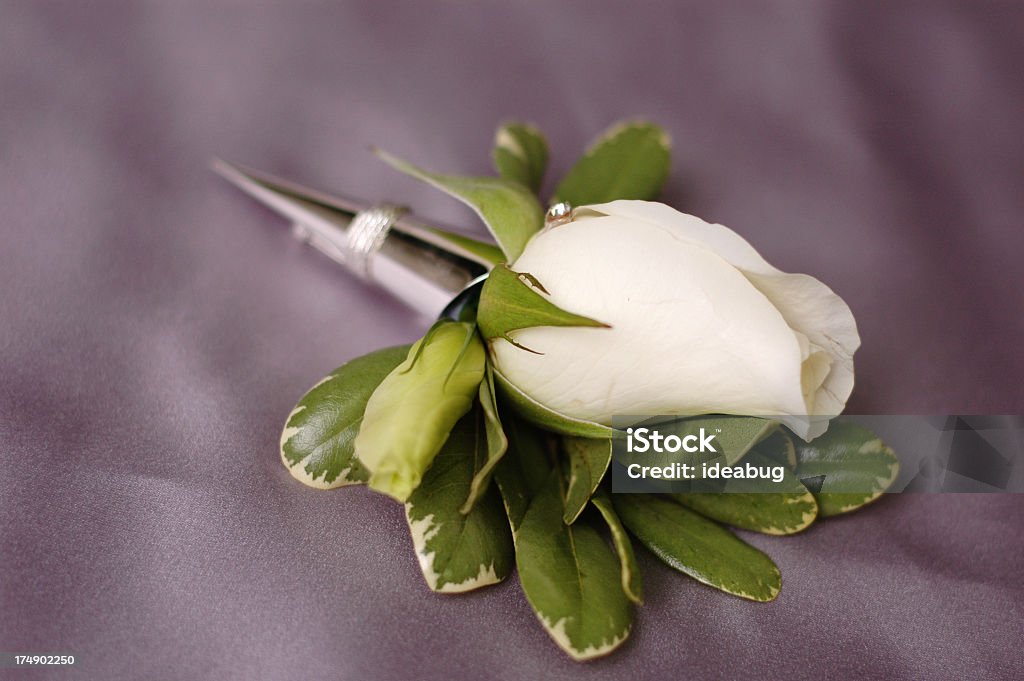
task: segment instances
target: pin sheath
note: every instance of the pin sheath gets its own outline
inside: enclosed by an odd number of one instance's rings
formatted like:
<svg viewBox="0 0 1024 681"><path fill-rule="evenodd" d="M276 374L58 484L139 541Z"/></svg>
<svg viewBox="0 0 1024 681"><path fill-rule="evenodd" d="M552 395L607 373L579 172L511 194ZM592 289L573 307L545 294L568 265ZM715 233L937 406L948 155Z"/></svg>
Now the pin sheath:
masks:
<svg viewBox="0 0 1024 681"><path fill-rule="evenodd" d="M404 208L386 203L371 205L321 193L271 176L219 160L212 163L215 171L236 186L289 220L294 235L345 267L354 274L387 290L415 310L431 319L450 312L453 301L470 286L485 276L491 266L488 261L443 237L439 229L418 221Z"/></svg>

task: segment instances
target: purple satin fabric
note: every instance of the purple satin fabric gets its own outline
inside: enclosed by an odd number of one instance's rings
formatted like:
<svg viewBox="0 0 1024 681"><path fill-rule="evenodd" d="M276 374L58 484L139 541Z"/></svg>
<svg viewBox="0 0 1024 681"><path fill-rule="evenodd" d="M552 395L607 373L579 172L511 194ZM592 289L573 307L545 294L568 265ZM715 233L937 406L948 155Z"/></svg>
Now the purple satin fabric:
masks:
<svg viewBox="0 0 1024 681"><path fill-rule="evenodd" d="M641 114L663 124L675 138L675 160L665 202L742 232L774 265L819 276L850 302L863 336L852 413L1023 413L1024 362L1023 192L1024 6L1013 2L609 3L570 2L80 3L6 2L0 10L0 472L0 652L74 652L79 664L64 670L0 670L3 679L586 679L747 678L1009 679L1021 677L1024 496L901 495L791 538L748 537L778 562L786 585L776 603L753 605L702 586L642 555L647 595L631 639L615 656L583 666L570 662L543 633L515 581L462 597L432 595L419 574L400 506L362 489L317 492L294 481L278 461L277 444L284 417L306 388L343 361L384 345L409 342L424 329L422 321L291 239L283 223L212 175L206 167L213 154L348 195L405 202L426 217L479 229L469 210L378 163L366 149L371 143L441 171L488 173L488 151L496 123L514 117L535 121L553 141L550 187L592 136L617 119Z"/></svg>

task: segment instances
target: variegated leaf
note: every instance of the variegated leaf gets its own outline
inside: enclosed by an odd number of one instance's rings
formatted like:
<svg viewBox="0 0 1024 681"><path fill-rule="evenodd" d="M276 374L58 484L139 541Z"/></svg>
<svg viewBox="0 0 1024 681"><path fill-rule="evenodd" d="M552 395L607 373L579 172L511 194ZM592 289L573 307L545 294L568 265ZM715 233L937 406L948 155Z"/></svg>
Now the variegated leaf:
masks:
<svg viewBox="0 0 1024 681"><path fill-rule="evenodd" d="M592 495L597 488L609 466L612 456L612 439L597 439L566 436L562 438L563 450L569 462L569 474L566 494L564 520L567 524L572 524L585 508Z"/></svg>
<svg viewBox="0 0 1024 681"><path fill-rule="evenodd" d="M637 539L669 566L708 585L737 596L754 601L770 601L776 598L781 588L781 574L769 557L740 539L723 527L665 497L645 494L617 494L614 500L615 508L624 524Z"/></svg>
<svg viewBox="0 0 1024 681"><path fill-rule="evenodd" d="M548 159L548 146L544 137L537 128L531 125L513 122L501 125L496 132L492 154L494 165L501 177L519 182L535 193L540 189Z"/></svg>
<svg viewBox="0 0 1024 681"><path fill-rule="evenodd" d="M508 440L501 423L495 396L492 370L488 367L479 388L478 400L484 417L487 452L486 458L475 474L471 482L469 494L462 508L462 513L468 513L473 507L477 501L486 491L490 482L495 467L506 453L508 446Z"/></svg>
<svg viewBox="0 0 1024 681"><path fill-rule="evenodd" d="M481 411L477 407L458 422L416 489L405 504L406 514L419 564L428 586L434 591L447 593L464 592L501 581L512 570L513 558L510 530L496 490L488 489L467 514L461 510L474 478L488 458L486 430Z"/></svg>
<svg viewBox="0 0 1024 681"><path fill-rule="evenodd" d="M894 452L872 432L856 424L838 421L833 421L827 432L810 443L798 441L796 445L798 463L797 474L802 480L815 480L815 494L822 516L832 516L852 511L879 498L895 480L899 471L899 461Z"/></svg>
<svg viewBox="0 0 1024 681"><path fill-rule="evenodd" d="M361 424L368 399L384 378L406 358L410 345L404 345L376 351L350 361L319 382L302 397L288 418L280 439L280 452L282 461L294 478L312 487L327 489L366 482L369 474L354 456L354 440Z"/></svg>
<svg viewBox="0 0 1024 681"><path fill-rule="evenodd" d="M619 560L602 536L589 523L581 521L569 526L563 522L564 509L558 471L554 471L546 485L532 501L518 532L516 543L516 562L523 590L542 624L554 641L575 660L586 660L608 654L624 642L631 630L632 616L630 602L622 588Z"/></svg>
<svg viewBox="0 0 1024 681"><path fill-rule="evenodd" d="M591 499L591 503L601 514L609 528L615 549L619 557L620 563L622 587L628 598L638 605L643 603L643 596L642 579L630 539L626 530L614 509L611 500L603 490L599 490Z"/></svg>

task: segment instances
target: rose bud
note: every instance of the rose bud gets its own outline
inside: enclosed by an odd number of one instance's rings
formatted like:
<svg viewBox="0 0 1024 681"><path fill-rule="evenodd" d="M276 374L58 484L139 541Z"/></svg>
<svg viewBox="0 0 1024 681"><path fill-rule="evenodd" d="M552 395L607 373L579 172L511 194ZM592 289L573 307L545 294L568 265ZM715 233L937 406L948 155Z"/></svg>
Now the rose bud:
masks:
<svg viewBox="0 0 1024 681"><path fill-rule="evenodd" d="M617 201L576 208L571 221L537 232L510 268L543 287L546 299L563 310L602 322L611 328L588 326L538 326L511 331L509 339L490 338L494 366L507 380L537 402L563 415L609 425L616 416L727 414L776 417L807 441L826 431L829 418L842 412L854 384L853 355L861 342L849 306L827 286L809 275L784 273L769 265L745 239L723 225L712 224L655 202Z"/></svg>

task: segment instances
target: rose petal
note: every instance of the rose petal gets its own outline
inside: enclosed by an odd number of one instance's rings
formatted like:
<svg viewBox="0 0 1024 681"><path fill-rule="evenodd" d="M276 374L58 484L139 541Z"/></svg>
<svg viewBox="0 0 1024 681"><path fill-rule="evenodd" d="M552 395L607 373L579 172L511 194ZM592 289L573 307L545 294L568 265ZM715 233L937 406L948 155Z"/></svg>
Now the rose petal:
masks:
<svg viewBox="0 0 1024 681"><path fill-rule="evenodd" d="M847 304L825 284L808 275L785 273L772 266L742 237L724 225L710 223L659 203L636 201L617 201L585 207L587 211L647 222L714 251L737 268L775 305L792 329L805 335L815 345L828 352L833 358L832 367L808 408L813 415L834 416L842 411L854 385L853 354L861 344L855 320ZM812 438L824 431L827 425L818 418L802 436Z"/></svg>
<svg viewBox="0 0 1024 681"><path fill-rule="evenodd" d="M499 370L535 399L556 410L605 423L614 415L725 413L755 415L798 414L806 410L800 382L802 355L797 339L778 310L737 268L706 248L697 246L660 226L613 216L583 217L535 236L513 269L534 275L548 290L553 304L612 325L610 329L532 328L514 333L515 341L541 354L527 353L499 340L492 346Z"/></svg>

